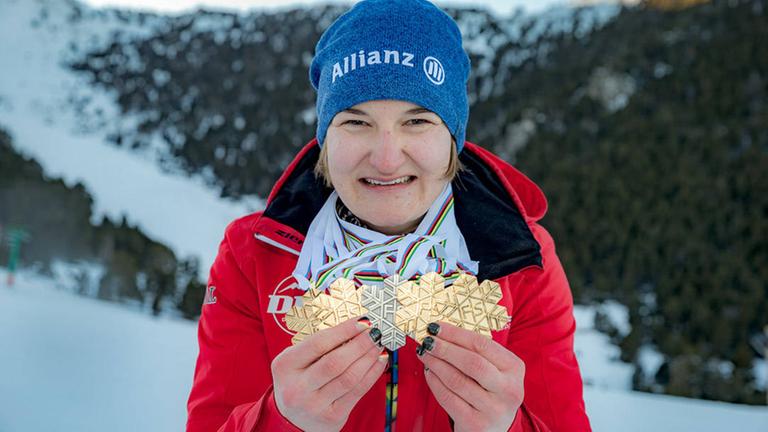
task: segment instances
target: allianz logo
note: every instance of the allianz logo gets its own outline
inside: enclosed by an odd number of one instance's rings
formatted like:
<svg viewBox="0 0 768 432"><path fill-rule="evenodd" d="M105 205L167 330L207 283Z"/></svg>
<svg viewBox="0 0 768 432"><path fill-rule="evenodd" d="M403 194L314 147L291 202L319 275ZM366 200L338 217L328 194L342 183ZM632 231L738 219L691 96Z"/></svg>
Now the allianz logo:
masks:
<svg viewBox="0 0 768 432"><path fill-rule="evenodd" d="M332 76L332 84L341 78L353 71L374 65L386 64L390 64L413 68L417 67L413 62L415 55L411 53L395 50L369 51L361 50L344 57L341 61L337 62L333 65ZM423 70L429 80L436 85L440 85L444 82L445 76L445 71L440 61L431 56L424 60Z"/></svg>

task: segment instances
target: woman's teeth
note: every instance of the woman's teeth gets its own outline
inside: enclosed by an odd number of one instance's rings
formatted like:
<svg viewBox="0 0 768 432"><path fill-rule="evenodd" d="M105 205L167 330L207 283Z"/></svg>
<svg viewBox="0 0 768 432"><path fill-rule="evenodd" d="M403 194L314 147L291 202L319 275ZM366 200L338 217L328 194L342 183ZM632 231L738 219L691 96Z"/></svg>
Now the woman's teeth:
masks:
<svg viewBox="0 0 768 432"><path fill-rule="evenodd" d="M411 176L406 176L389 181L382 181L366 178L363 180L368 184L380 186L385 186L399 184L406 183L410 182L412 178Z"/></svg>

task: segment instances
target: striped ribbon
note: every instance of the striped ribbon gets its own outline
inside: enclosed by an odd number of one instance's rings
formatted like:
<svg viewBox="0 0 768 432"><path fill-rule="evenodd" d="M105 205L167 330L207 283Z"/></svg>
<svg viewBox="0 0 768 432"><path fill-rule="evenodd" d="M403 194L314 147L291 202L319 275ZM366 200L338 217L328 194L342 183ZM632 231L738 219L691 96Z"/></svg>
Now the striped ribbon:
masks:
<svg viewBox="0 0 768 432"><path fill-rule="evenodd" d="M311 224L293 274L302 288L306 290L312 285L321 290L326 289L332 282L341 277L354 280L358 284L381 285L384 278L397 274L403 279L418 279L421 275L431 272L438 272L446 278L448 283L462 272L477 274L478 263L470 259L464 238L456 224L454 212L454 201L451 185L447 185L434 202L414 232L400 235L387 235L350 223L339 218L336 208L337 193L333 192Z"/></svg>

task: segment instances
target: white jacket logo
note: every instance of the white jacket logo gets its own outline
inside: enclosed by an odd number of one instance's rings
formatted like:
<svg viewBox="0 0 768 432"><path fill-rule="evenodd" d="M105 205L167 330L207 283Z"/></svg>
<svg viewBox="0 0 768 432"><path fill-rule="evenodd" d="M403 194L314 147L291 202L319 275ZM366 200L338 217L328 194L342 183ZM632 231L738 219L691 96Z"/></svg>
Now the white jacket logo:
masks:
<svg viewBox="0 0 768 432"><path fill-rule="evenodd" d="M291 296L283 294L287 291L295 289L300 289L293 276L289 276L278 284L273 292L269 297L269 302L267 308L267 312L272 315L277 325L287 333L292 335L296 333L288 329L284 322L284 314L291 310L292 306L303 307L303 295ZM279 320L278 315L283 315Z"/></svg>
<svg viewBox="0 0 768 432"><path fill-rule="evenodd" d="M414 54L395 50L388 50L367 52L361 49L359 52L351 54L343 58L343 60L334 64L332 72L332 83L336 83L336 80L355 70L368 66L380 64L393 64L412 68L416 66L413 62ZM428 57L436 61L433 57Z"/></svg>
<svg viewBox="0 0 768 432"><path fill-rule="evenodd" d="M214 291L216 290L216 286L210 286L206 288L206 290L203 303L205 305L214 304L217 302L217 298L214 295Z"/></svg>
<svg viewBox="0 0 768 432"><path fill-rule="evenodd" d="M443 84L445 77L445 72L443 66L439 60L435 58L430 56L430 57L425 58L423 65L424 72L429 80L433 83L437 85Z"/></svg>

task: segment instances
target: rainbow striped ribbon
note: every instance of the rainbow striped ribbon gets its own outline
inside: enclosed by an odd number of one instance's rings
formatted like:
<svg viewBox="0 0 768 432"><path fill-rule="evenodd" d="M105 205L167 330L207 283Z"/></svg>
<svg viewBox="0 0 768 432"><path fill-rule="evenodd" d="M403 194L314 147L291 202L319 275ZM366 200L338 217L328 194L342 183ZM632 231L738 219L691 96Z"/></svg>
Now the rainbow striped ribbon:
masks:
<svg viewBox="0 0 768 432"><path fill-rule="evenodd" d="M312 285L321 290L326 289L332 282L341 277L352 279L358 284L381 285L384 278L398 273L403 279L418 279L421 275L431 272L438 272L449 280L454 279L462 272L477 274L478 263L470 259L464 238L456 224L454 212L454 201L451 185L447 185L434 202L414 232L395 236L387 235L341 220L336 211L337 194L333 192L311 224L295 270L293 274L303 289L307 289Z"/></svg>

